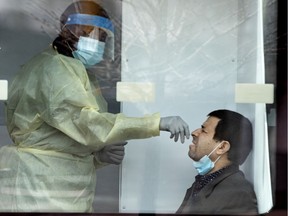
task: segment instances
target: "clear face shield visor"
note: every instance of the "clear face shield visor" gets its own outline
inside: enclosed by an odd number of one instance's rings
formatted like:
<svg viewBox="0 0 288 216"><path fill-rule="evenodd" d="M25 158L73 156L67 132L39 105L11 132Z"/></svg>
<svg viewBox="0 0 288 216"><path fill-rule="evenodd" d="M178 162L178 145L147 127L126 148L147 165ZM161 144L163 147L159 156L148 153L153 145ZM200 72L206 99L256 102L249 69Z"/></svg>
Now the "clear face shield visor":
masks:
<svg viewBox="0 0 288 216"><path fill-rule="evenodd" d="M83 37L88 37L92 39L98 40L105 43L105 47L103 57L103 59L110 60L114 60L114 27L111 21L108 19L101 16L92 15L86 14L82 14L76 13L78 14L73 14L69 15L65 24L62 28L67 28L73 35L79 39L81 35Z"/></svg>

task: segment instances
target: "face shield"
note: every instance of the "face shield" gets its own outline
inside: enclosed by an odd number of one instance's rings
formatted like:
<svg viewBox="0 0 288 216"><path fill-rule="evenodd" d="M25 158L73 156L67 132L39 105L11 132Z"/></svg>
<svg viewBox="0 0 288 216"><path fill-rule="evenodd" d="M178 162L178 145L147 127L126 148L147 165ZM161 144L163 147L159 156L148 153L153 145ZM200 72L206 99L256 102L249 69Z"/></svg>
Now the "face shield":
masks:
<svg viewBox="0 0 288 216"><path fill-rule="evenodd" d="M103 58L105 60L114 60L114 27L111 21L105 17L93 15L76 13L68 16L67 20L63 28L67 28L73 35L79 39L81 37L85 37L97 40L105 43Z"/></svg>

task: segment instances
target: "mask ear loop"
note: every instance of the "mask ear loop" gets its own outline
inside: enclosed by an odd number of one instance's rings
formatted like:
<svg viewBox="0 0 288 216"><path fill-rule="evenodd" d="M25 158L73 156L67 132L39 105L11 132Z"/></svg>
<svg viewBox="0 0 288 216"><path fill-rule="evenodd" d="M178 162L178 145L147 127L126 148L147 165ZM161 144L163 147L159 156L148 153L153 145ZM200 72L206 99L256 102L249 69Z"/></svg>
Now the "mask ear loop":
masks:
<svg viewBox="0 0 288 216"><path fill-rule="evenodd" d="M222 155L221 155L212 163L216 164L216 162L220 159Z"/></svg>
<svg viewBox="0 0 288 216"><path fill-rule="evenodd" d="M221 142L209 153L211 154L207 155L209 157L219 146L222 142ZM220 159L222 155L221 155L212 163L216 164L216 162Z"/></svg>
<svg viewBox="0 0 288 216"><path fill-rule="evenodd" d="M222 142L221 142L209 153L208 157L217 149Z"/></svg>
<svg viewBox="0 0 288 216"><path fill-rule="evenodd" d="M65 41L65 42L71 51L72 53L74 51L66 40Z"/></svg>
<svg viewBox="0 0 288 216"><path fill-rule="evenodd" d="M62 32L65 27L73 36L79 40L79 37L68 28L67 27L66 28L67 24L64 24L61 30ZM73 52L74 51L70 45L67 41L66 39L65 42L69 49Z"/></svg>

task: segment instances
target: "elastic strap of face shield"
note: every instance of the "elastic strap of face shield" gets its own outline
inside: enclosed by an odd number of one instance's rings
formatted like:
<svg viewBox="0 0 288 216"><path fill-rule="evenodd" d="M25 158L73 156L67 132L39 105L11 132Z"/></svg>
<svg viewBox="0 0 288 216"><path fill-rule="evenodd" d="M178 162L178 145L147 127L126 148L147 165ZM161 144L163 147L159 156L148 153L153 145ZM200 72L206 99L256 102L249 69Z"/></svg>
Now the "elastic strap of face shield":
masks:
<svg viewBox="0 0 288 216"><path fill-rule="evenodd" d="M108 30L113 36L114 32L114 26L110 20L106 18L100 16L85 14L76 13L78 14L70 14L65 24L66 25L78 24L79 25L88 25L102 28Z"/></svg>

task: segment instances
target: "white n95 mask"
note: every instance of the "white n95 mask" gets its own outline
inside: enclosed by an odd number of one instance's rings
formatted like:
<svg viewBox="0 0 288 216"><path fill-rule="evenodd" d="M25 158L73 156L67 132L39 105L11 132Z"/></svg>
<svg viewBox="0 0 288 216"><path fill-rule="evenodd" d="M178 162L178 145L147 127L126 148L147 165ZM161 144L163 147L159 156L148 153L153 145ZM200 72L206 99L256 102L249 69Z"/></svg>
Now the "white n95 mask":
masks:
<svg viewBox="0 0 288 216"><path fill-rule="evenodd" d="M103 60L104 49L105 47L105 43L91 38L85 37L80 36L79 40L77 44L77 50L73 51L72 54L74 57L82 62L86 68L88 68L95 65Z"/></svg>
<svg viewBox="0 0 288 216"><path fill-rule="evenodd" d="M206 174L214 168L215 163L219 160L221 156L219 156L213 163L209 157L218 147L221 143L215 147L210 153L209 155L205 155L198 161L194 161L193 159L193 164L196 169L200 175L204 175Z"/></svg>

